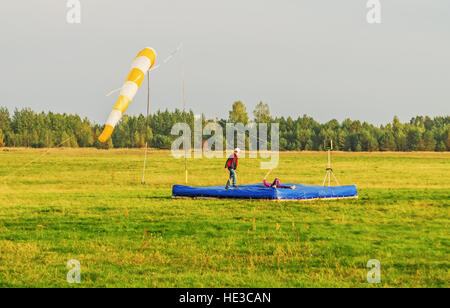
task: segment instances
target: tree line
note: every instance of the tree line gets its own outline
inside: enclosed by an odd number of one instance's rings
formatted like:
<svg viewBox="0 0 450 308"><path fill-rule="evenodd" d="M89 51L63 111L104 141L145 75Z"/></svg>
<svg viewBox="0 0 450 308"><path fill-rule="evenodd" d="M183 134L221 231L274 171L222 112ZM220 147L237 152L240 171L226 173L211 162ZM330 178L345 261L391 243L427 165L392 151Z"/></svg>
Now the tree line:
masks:
<svg viewBox="0 0 450 308"><path fill-rule="evenodd" d="M334 149L345 151L450 151L450 116L433 117L419 116L413 118L407 123L401 123L396 116L391 123L379 126L356 120L345 119L342 123L334 119L325 123L320 123L305 114L296 118L288 117L271 117L269 105L260 102L253 112L253 119L250 120L246 107L241 101L233 103L228 119L208 119L202 114L202 123L214 122L220 124L224 129L227 122L247 124L251 122L267 123L270 131L270 123L278 123L280 130L279 146L281 151L326 150L329 140L333 140ZM151 114L148 120L144 115L132 116L125 115L116 127L111 139L103 145L97 139L104 127L78 115L37 112L27 108L10 113L6 107L0 107L0 147L31 147L35 148L62 147L131 148L143 148L147 142L152 148L169 149L173 140L179 136L171 136L171 128L175 123L186 122L193 129L195 116L192 111L185 113L177 109L171 112L167 110Z"/></svg>

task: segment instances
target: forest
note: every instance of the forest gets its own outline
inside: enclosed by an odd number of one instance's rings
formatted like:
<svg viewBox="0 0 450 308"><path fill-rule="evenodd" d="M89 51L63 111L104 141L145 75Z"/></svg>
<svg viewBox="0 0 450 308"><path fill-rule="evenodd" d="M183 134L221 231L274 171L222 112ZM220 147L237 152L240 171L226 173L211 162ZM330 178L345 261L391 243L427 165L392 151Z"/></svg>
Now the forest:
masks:
<svg viewBox="0 0 450 308"><path fill-rule="evenodd" d="M261 102L255 108L250 119L245 104L240 101L233 103L227 119L209 119L202 114L202 123L215 122L225 128L226 123L267 123L270 130L271 123L279 123L280 133L279 148L283 151L325 150L329 140L333 140L334 150L351 151L450 151L450 116L440 116L432 118L428 116L416 116L407 123L401 123L398 117L394 116L392 122L378 126L357 120L346 119L341 122L333 119L325 123L320 123L306 115L295 117L271 117L269 105ZM177 109L173 111L158 111L150 115L148 121L145 115L132 116L124 115L121 121L116 127L111 139L103 145L97 139L104 127L78 115L38 112L27 108L10 112L6 107L0 107L0 147L31 147L35 148L66 147L125 148L143 148L147 142L152 148L169 149L173 140L179 136L171 136L171 128L175 123L187 122L193 131L194 115L193 111L185 112Z"/></svg>

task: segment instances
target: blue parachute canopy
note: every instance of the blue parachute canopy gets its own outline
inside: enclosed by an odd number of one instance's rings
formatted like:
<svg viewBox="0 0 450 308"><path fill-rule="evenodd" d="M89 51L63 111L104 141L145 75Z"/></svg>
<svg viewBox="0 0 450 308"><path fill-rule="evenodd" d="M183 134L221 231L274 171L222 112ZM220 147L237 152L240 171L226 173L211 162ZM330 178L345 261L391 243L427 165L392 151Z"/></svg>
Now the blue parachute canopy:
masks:
<svg viewBox="0 0 450 308"><path fill-rule="evenodd" d="M296 189L276 188L270 188L263 185L265 184L252 184L248 185L240 185L236 188L225 189L225 186L197 187L178 185L173 185L172 197L211 198L253 199L284 200L306 200L315 199L338 198L357 197L357 189L355 185L325 187L327 186L316 186L300 184L282 184L289 186L295 185Z"/></svg>

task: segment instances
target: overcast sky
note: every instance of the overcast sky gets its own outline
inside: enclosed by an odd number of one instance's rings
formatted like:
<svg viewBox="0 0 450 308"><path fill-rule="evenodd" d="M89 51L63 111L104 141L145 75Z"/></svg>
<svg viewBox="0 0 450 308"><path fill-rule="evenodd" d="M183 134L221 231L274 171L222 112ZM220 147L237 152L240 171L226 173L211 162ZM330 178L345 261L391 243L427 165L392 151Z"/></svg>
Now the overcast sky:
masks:
<svg viewBox="0 0 450 308"><path fill-rule="evenodd" d="M403 122L416 115L450 115L450 0L382 0L382 24L371 25L366 22L366 0L327 1L321 0L229 0L225 1L205 0L132 0L122 1L100 0L81 0L82 9L81 24L67 24L66 19L66 0L2 1L0 15L0 82L1 106L13 108L30 107L35 110L74 113L88 117L98 123L104 123L117 98L117 93L107 98L107 92L121 86L137 53L146 46L154 47L161 61L182 42L184 46L187 105L197 113L204 113L209 117L226 118L233 102L242 99L250 113L259 101L270 104L272 114L286 116L309 115L322 122L335 118L341 121L348 117L376 124L387 123L397 114ZM151 75L151 110L182 108L181 59L179 55ZM131 114L145 113L146 89L142 87L126 113Z"/></svg>

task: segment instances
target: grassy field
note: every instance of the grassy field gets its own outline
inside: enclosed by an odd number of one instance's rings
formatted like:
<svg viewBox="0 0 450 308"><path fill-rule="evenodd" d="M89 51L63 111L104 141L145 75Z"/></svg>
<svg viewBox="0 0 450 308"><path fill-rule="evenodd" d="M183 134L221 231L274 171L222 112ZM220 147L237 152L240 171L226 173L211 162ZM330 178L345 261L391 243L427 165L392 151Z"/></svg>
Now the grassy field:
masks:
<svg viewBox="0 0 450 308"><path fill-rule="evenodd" d="M144 150L52 149L48 150L0 149L0 287L284 287L449 287L450 251L449 216L450 194L450 153L334 153L334 169L341 184L357 184L360 198L329 201L290 202L215 200L171 200L171 185L184 183L184 161L173 159L167 151L150 152L146 185L140 185ZM282 153L279 166L270 176L278 176L284 182L297 182L317 185L322 183L326 165L326 152ZM209 185L224 184L227 176L223 168L224 159L198 159L189 161L190 185ZM238 183L259 183L266 172L259 169L259 159L241 159L238 173ZM81 284L73 285L66 282L66 262L74 258L81 262ZM366 282L368 259L378 259L381 263L381 284L373 285Z"/></svg>

